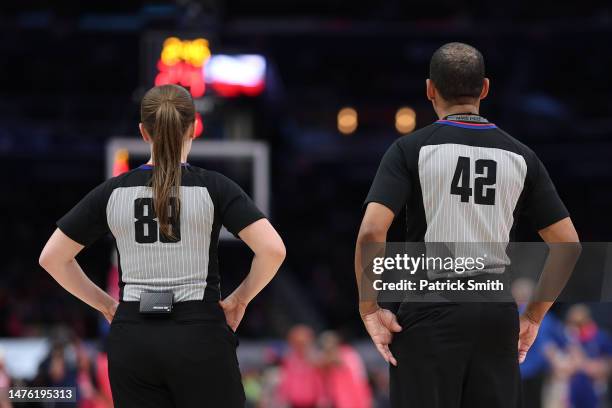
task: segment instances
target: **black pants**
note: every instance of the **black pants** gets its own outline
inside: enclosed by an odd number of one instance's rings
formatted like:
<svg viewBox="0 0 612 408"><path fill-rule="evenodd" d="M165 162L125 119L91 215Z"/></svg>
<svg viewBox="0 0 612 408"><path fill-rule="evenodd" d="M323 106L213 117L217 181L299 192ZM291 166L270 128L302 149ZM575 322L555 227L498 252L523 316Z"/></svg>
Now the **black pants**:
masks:
<svg viewBox="0 0 612 408"><path fill-rule="evenodd" d="M521 388L517 348L519 327L517 307L512 303L491 303L404 303L397 312L398 320L403 329L401 333L395 333L391 349L398 362L398 367L390 367L391 405L396 408L516 408L521 406Z"/></svg>
<svg viewBox="0 0 612 408"><path fill-rule="evenodd" d="M545 373L543 372L531 377L526 379L522 379L523 400L524 404L524 408L542 408L542 395L545 378Z"/></svg>
<svg viewBox="0 0 612 408"><path fill-rule="evenodd" d="M185 302L175 304L172 313L168 315L143 315L138 313L138 302L121 302L111 326L108 340L109 374L115 408L161 408L178 407L183 408L198 407L225 408L244 407L245 397L236 355L237 337L225 323L224 314L217 303Z"/></svg>

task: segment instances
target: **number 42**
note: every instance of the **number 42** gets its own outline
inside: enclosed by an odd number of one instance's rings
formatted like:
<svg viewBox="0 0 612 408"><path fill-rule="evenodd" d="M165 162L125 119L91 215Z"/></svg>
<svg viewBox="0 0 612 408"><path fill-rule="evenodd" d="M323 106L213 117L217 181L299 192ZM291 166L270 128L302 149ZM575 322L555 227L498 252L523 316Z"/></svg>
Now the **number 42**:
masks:
<svg viewBox="0 0 612 408"><path fill-rule="evenodd" d="M462 155L458 159L454 175L451 184L450 194L461 196L461 202L469 202L474 189L474 203L484 205L494 205L496 192L495 187L486 187L496 185L497 162L493 160L479 159L475 161L475 175L480 176L474 178L473 189L470 186L471 172L471 159Z"/></svg>

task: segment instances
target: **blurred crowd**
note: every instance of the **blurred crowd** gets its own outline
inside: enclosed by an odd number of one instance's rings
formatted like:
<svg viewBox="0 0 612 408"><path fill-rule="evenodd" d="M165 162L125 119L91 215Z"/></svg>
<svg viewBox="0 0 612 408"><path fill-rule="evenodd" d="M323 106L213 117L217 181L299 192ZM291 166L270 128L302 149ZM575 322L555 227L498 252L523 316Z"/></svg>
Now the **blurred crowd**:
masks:
<svg viewBox="0 0 612 408"><path fill-rule="evenodd" d="M612 406L612 396L609 391L611 384L610 371L612 367L612 338L606 331L602 330L592 318L589 308L581 303L568 308L564 322L551 314L546 316L541 326L539 335L521 368L525 404L525 408L537 407L550 408L563 408L567 407L584 408L603 408Z"/></svg>
<svg viewBox="0 0 612 408"><path fill-rule="evenodd" d="M366 364L360 351L342 339L336 332L327 331L317 334L310 326L298 325L290 329L282 346L276 348L274 340L265 349L262 365L243 367L243 379L248 408L385 408L390 406L388 389L389 385L388 371L384 364ZM542 323L538 337L521 368L525 408L612 408L610 388L612 364L612 338L595 320L588 305L576 304L568 307L564 313L549 313ZM39 386L76 387L79 408L111 408L112 402L107 370L107 359L102 347L92 347L67 330L57 330L53 335L47 356L40 362L35 378L29 379L12 379L6 368L4 355L0 349L0 389L10 386ZM530 295L533 286L528 282L517 282L512 289L518 302ZM39 404L18 404L22 407L54 407L51 403ZM12 407L8 400L0 398L0 408Z"/></svg>
<svg viewBox="0 0 612 408"><path fill-rule="evenodd" d="M289 407L294 408L370 408L374 406L388 407L388 378L385 370L368 373L360 355L352 346L342 341L337 333L329 331L321 333L317 338L312 328L304 325L297 325L288 332L286 351L277 359L270 359L270 364L265 368L248 372L244 374L244 384L248 402L248 407L283 408Z"/></svg>
<svg viewBox="0 0 612 408"><path fill-rule="evenodd" d="M612 367L612 338L606 330L602 329L592 316L591 310L586 304L573 304L566 309L563 320L555 313L548 313L541 324L538 335L527 356L526 361L520 366L523 382L524 408L606 408L612 406L612 393L609 392L612 378L610 374ZM519 311L523 308L533 291L533 283L527 280L516 280L513 285L513 295L519 305Z"/></svg>
<svg viewBox="0 0 612 408"><path fill-rule="evenodd" d="M48 353L39 364L36 375L30 379L12 379L6 369L2 353L0 353L0 388L7 387L72 387L76 389L77 401L75 405L79 408L109 408L113 406L108 373L108 366L106 353L87 347L81 339L73 335L71 331L59 328L52 335ZM25 408L34 407L42 407L49 408L57 406L70 406L70 404L47 402L43 403L20 403L16 406ZM7 408L12 406L3 394L4 400L0 401L0 408Z"/></svg>

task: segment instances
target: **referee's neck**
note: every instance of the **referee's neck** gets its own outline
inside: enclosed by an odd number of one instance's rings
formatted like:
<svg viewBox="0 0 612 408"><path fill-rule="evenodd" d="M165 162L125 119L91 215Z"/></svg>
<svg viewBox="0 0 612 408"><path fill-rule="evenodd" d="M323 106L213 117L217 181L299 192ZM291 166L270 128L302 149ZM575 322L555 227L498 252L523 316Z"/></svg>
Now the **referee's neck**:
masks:
<svg viewBox="0 0 612 408"><path fill-rule="evenodd" d="M440 106L436 106L435 109L437 116L442 119L450 115L457 114L474 114L479 115L479 104L454 104L456 105Z"/></svg>

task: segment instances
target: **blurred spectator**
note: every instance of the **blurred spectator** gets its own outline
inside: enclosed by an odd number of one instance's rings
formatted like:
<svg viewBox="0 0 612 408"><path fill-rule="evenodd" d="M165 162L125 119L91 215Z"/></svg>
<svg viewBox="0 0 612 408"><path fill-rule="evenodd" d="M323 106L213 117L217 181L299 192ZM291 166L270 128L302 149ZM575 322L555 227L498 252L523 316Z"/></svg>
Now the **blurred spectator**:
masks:
<svg viewBox="0 0 612 408"><path fill-rule="evenodd" d="M541 324L537 337L530 349L525 360L520 366L522 380L523 392L524 408L538 408L542 407L542 397L543 387L550 368L546 353L547 347L552 344L563 345L563 324L553 315L549 312L544 318ZM534 288L534 283L531 279L521 278L513 282L512 287L512 295L518 305L519 311L522 313L527 303L532 296Z"/></svg>
<svg viewBox="0 0 612 408"><path fill-rule="evenodd" d="M50 342L51 346L48 354L42 361L39 366L38 373L34 381L34 386L72 387L76 387L77 366L76 349L72 332L64 327L56 327L50 337Z"/></svg>
<svg viewBox="0 0 612 408"><path fill-rule="evenodd" d="M323 375L326 401L326 405L335 408L372 408L372 397L366 371L361 358L354 348L347 344L342 344L339 337L336 333L330 331L321 334L320 341L322 352L320 363Z"/></svg>
<svg viewBox="0 0 612 408"><path fill-rule="evenodd" d="M0 348L0 390L2 390L11 387L12 381L5 368L4 351ZM12 403L8 400L7 395L0 391L0 408L8 408L12 407Z"/></svg>
<svg viewBox="0 0 612 408"><path fill-rule="evenodd" d="M84 347L80 346L77 349L77 386L78 408L107 408L112 407L112 400L107 399L104 394L100 393L97 381L97 374L90 357Z"/></svg>
<svg viewBox="0 0 612 408"><path fill-rule="evenodd" d="M542 399L544 408L565 408L569 407L569 383L571 378L575 371L575 364L563 350L553 345L549 345L546 350L546 354L551 366L551 374L545 389Z"/></svg>
<svg viewBox="0 0 612 408"><path fill-rule="evenodd" d="M376 369L371 372L371 380L373 391L373 396L374 406L377 408L390 408L391 406L389 394L389 371L386 367L385 369Z"/></svg>
<svg viewBox="0 0 612 408"><path fill-rule="evenodd" d="M324 391L321 374L316 362L316 351L314 343L314 332L310 327L303 325L297 325L290 330L288 336L288 350L282 361L280 378L279 393L279 399L292 408L313 408L323 406L324 396Z"/></svg>
<svg viewBox="0 0 612 408"><path fill-rule="evenodd" d="M258 406L258 402L262 400L262 390L261 377L259 373L255 370L251 370L243 373L242 379L246 400L246 407L249 408Z"/></svg>
<svg viewBox="0 0 612 408"><path fill-rule="evenodd" d="M568 405L575 408L597 408L602 406L607 390L607 382L611 367L612 347L612 340L609 335L600 329L591 317L590 308L581 304L571 306L566 317L566 328L567 346L562 349L553 346L549 347L547 354L553 368L553 378L567 379Z"/></svg>
<svg viewBox="0 0 612 408"><path fill-rule="evenodd" d="M96 408L96 404L95 402L97 395L97 391L94 384L91 365L89 357L86 352L81 346L77 350L77 391L79 400L78 405L79 408Z"/></svg>
<svg viewBox="0 0 612 408"><path fill-rule="evenodd" d="M285 408L286 405L282 402L278 390L280 389L281 369L280 370L281 359L280 354L272 347L266 349L264 353L266 362L266 366L263 371L260 377L260 382L261 388L260 399L257 406L263 408Z"/></svg>
<svg viewBox="0 0 612 408"><path fill-rule="evenodd" d="M95 373L97 381L101 399L104 399L109 407L112 407L112 395L110 386L110 382L108 372L108 358L106 352L101 351L96 354L96 362Z"/></svg>
<svg viewBox="0 0 612 408"><path fill-rule="evenodd" d="M76 368L66 359L65 355L66 351L63 345L53 345L47 357L42 362L39 367L39 372L35 384L42 386L65 387L76 387Z"/></svg>

